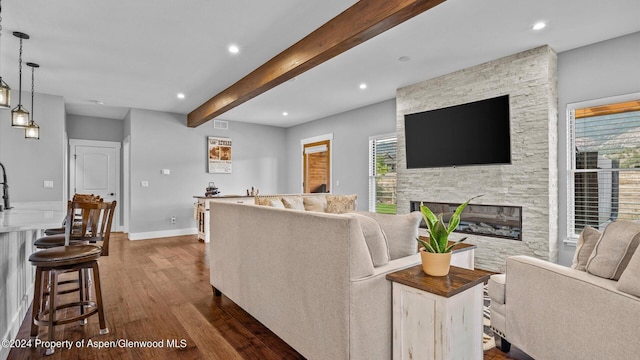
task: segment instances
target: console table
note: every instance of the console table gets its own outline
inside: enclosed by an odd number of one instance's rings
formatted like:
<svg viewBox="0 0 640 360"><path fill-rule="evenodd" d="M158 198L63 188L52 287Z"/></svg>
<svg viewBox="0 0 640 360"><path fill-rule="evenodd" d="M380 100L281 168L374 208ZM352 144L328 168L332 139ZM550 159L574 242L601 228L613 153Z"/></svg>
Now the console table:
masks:
<svg viewBox="0 0 640 360"><path fill-rule="evenodd" d="M209 243L210 229L210 210L209 201L219 201L246 204L254 204L254 197L250 196L232 195L221 195L219 196L206 197L200 196L193 196L198 200L194 205L194 217L197 222L198 230L198 239L207 243Z"/></svg>
<svg viewBox="0 0 640 360"><path fill-rule="evenodd" d="M425 275L420 265L402 270L389 274L385 277L392 282L393 310L393 359L432 359L437 360L460 359L483 359L482 341L483 327L483 284L490 276L484 271L473 270L451 266L448 276L436 277Z"/></svg>

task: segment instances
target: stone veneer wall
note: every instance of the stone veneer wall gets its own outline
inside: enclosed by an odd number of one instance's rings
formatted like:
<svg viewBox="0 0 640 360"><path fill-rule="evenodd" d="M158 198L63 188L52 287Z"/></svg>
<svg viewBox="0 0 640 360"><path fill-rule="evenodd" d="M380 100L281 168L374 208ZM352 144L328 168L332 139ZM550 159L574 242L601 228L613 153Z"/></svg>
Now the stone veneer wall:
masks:
<svg viewBox="0 0 640 360"><path fill-rule="evenodd" d="M460 203L475 195L485 194L473 203L485 204L523 206L522 241L518 241L478 236L469 236L468 243L476 244L476 266L487 270L504 271L506 256L525 254L552 261L557 260L557 123L557 54L548 45L526 51L402 88L397 91L398 176L397 201L399 214L409 212L411 200ZM404 115L429 110L505 95L510 95L512 165L487 165L450 168L406 169L406 158L404 130ZM454 233L454 239L462 236ZM424 156L439 156L435 153Z"/></svg>

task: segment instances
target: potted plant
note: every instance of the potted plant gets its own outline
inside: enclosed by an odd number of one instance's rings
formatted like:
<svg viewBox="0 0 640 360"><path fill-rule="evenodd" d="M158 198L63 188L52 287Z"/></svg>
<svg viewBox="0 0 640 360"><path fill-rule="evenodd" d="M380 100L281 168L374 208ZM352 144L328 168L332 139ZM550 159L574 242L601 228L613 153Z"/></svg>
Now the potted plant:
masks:
<svg viewBox="0 0 640 360"><path fill-rule="evenodd" d="M449 235L456 229L460 222L460 216L470 201L481 196L481 195L471 198L457 207L450 219L448 224L444 223L442 212L437 216L426 206L422 203L420 207L422 215L427 225L427 230L429 237L426 241L420 238L415 239L423 246L420 250L423 271L428 275L437 276L445 276L449 273L449 269L451 258L451 251L456 244L465 240L464 238L456 242L449 242Z"/></svg>

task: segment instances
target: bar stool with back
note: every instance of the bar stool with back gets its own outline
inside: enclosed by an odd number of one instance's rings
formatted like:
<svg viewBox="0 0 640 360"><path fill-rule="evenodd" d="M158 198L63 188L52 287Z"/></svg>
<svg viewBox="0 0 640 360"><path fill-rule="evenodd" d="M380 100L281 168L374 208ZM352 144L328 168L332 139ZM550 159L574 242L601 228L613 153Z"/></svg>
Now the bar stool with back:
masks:
<svg viewBox="0 0 640 360"><path fill-rule="evenodd" d="M49 340L53 342L55 333L54 327L78 321L82 322L89 317L97 313L99 318L100 334L108 334L108 329L104 314L98 261L99 257L108 255L109 239L116 201L111 203L97 202L90 203L84 202L71 202L67 216L64 245L38 251L29 256L29 260L36 268L34 291L34 299L32 309L31 338L36 339L39 326L47 326ZM57 301L58 289L58 274L78 269L80 276L80 300L58 305ZM73 236L77 243L70 246L71 231L73 224L73 218L78 212L91 215L82 216L83 221L82 228L94 230L85 232L80 238ZM88 286L87 276L83 276L85 269L92 271L95 296L95 301L90 300L89 293L82 290ZM80 310L79 315L62 318L57 318L57 311L78 306ZM50 289L48 306L44 306L47 282ZM47 348L45 354L50 355L54 353L55 348ZM102 246L88 244L98 242L102 241ZM89 228L89 220L96 222Z"/></svg>

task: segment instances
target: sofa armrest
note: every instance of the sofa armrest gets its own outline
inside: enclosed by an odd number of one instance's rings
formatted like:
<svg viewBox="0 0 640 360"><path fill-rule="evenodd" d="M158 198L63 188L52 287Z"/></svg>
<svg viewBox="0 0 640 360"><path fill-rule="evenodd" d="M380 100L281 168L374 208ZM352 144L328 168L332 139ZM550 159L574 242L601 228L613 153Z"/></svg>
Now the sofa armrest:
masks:
<svg viewBox="0 0 640 360"><path fill-rule="evenodd" d="M615 289L616 282L528 256L515 256L507 259L506 291L506 326L505 333L507 340L533 357L542 359L633 358L640 352L640 344L637 340L637 327L640 322L640 298L620 292Z"/></svg>

